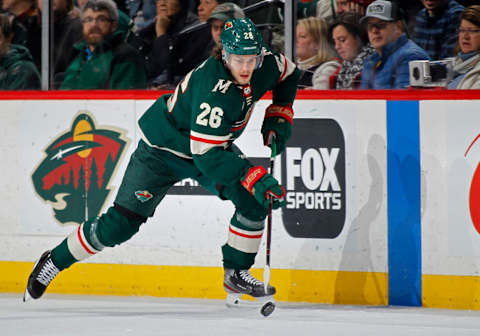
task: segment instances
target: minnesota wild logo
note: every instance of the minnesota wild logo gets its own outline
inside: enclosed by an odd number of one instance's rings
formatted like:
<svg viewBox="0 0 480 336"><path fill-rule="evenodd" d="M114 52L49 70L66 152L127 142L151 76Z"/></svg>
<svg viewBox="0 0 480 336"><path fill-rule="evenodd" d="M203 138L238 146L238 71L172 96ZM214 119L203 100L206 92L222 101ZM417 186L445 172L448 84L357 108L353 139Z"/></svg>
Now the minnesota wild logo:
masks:
<svg viewBox="0 0 480 336"><path fill-rule="evenodd" d="M154 196L151 193L145 190L143 191L136 191L135 194L136 196L141 202L145 202L152 198Z"/></svg>
<svg viewBox="0 0 480 336"><path fill-rule="evenodd" d="M80 111L79 115L74 119L70 130L61 135L50 144L45 150L46 156L33 173L32 180L36 193L45 201L53 207L55 217L61 224L72 223L80 223L99 214L110 191L108 185L127 144L127 140L121 140L122 133L112 129L97 129L93 118L85 111Z"/></svg>

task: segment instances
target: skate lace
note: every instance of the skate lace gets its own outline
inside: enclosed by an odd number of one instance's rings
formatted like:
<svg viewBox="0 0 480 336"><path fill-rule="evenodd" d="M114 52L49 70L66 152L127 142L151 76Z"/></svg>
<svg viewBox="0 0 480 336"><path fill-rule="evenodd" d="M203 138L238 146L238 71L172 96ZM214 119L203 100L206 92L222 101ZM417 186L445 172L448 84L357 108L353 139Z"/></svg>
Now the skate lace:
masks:
<svg viewBox="0 0 480 336"><path fill-rule="evenodd" d="M263 285L263 283L251 275L248 271L249 270L240 270L239 273L240 277L245 281L250 284L254 285Z"/></svg>
<svg viewBox="0 0 480 336"><path fill-rule="evenodd" d="M59 270L53 263L51 259L49 259L42 268L39 273L37 277L37 280L44 285L47 286L60 271Z"/></svg>

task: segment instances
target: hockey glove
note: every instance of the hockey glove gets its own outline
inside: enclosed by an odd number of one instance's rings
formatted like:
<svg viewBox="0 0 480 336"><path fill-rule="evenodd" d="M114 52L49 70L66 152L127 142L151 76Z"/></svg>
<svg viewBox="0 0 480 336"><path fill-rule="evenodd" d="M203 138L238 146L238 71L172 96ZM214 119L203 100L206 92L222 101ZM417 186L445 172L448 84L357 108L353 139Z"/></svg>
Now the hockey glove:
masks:
<svg viewBox="0 0 480 336"><path fill-rule="evenodd" d="M287 106L281 106L272 104L266 108L265 116L261 130L263 138L264 145L271 147L273 140L276 144L276 156L284 151L287 142L291 135L291 126L294 114L291 105Z"/></svg>
<svg viewBox="0 0 480 336"><path fill-rule="evenodd" d="M286 204L284 198L286 193L285 190L272 175L268 173L264 167L260 166L253 167L250 167L241 180L241 184L254 196L256 200L266 208L268 208L270 198L273 198L273 209L276 209Z"/></svg>

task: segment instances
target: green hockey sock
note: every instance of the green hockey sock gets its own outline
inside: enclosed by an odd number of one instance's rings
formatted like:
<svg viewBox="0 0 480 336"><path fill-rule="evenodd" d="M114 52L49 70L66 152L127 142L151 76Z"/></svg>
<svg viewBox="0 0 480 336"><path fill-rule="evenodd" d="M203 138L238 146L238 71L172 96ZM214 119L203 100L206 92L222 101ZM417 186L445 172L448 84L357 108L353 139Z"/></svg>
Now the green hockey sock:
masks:
<svg viewBox="0 0 480 336"><path fill-rule="evenodd" d="M82 224L56 247L52 251L52 262L61 270L67 268L77 261L83 260L99 252L106 246L112 247L129 239L137 232L144 219L140 218L127 218L112 206L107 212L100 217L91 219Z"/></svg>
<svg viewBox="0 0 480 336"><path fill-rule="evenodd" d="M245 269L249 269L254 263L255 258L259 248L264 229L264 220L255 221L248 219L236 211L230 223L227 243L222 247L223 261L224 268Z"/></svg>

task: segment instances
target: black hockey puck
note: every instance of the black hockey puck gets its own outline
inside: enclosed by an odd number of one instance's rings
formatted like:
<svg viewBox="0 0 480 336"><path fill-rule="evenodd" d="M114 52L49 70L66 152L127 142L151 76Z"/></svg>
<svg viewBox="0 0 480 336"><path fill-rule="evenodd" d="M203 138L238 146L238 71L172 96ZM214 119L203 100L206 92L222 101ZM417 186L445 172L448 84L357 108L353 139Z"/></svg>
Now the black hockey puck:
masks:
<svg viewBox="0 0 480 336"><path fill-rule="evenodd" d="M262 306L261 311L260 311L263 316L267 317L272 314L272 313L275 309L275 304L272 302L268 302Z"/></svg>

